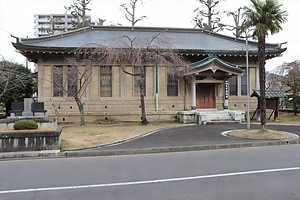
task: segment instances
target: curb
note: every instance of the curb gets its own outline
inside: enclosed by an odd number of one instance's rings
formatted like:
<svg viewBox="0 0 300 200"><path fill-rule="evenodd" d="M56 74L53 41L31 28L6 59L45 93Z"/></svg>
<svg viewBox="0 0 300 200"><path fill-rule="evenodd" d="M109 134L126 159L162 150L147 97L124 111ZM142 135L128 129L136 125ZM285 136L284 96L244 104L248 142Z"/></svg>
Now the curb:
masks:
<svg viewBox="0 0 300 200"><path fill-rule="evenodd" d="M189 146L185 146L163 147L151 148L131 149L109 150L85 151L66 151L62 152L56 151L44 151L16 152L0 153L0 160L11 159L15 159L38 158L52 158L75 157L85 157L106 156L129 155L144 154L165 153L176 152L199 151L208 150L227 149L236 148L255 147L266 146L285 145L300 144L300 139L293 140L268 141L240 143L221 144L211 145Z"/></svg>
<svg viewBox="0 0 300 200"><path fill-rule="evenodd" d="M34 158L41 158L58 157L62 157L60 150L46 150L42 151L33 151L9 152L1 152L0 155L0 159L4 160L5 159L17 159Z"/></svg>
<svg viewBox="0 0 300 200"><path fill-rule="evenodd" d="M195 151L210 150L223 149L238 148L251 147L270 146L281 145L300 144L300 139L295 139L297 140L288 140L272 141L268 141L249 143L235 143L227 144L205 145L197 146L163 147L153 148L131 149L112 150L84 151L70 151L62 152L63 156L70 157L85 157L102 156L125 155L144 154L163 153L176 152Z"/></svg>

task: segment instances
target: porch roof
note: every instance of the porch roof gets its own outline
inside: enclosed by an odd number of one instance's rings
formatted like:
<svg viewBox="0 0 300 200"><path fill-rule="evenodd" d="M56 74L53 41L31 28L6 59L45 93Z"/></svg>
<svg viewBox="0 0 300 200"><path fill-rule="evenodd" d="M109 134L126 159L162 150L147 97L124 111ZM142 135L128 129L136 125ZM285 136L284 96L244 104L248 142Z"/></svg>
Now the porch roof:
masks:
<svg viewBox="0 0 300 200"><path fill-rule="evenodd" d="M189 74L193 74L209 70L211 70L215 73L218 70L225 72L230 74L241 75L243 74L244 70L235 65L232 64L221 59L216 56L210 56L206 58L197 62L193 63L190 64L191 72L187 73L187 75Z"/></svg>

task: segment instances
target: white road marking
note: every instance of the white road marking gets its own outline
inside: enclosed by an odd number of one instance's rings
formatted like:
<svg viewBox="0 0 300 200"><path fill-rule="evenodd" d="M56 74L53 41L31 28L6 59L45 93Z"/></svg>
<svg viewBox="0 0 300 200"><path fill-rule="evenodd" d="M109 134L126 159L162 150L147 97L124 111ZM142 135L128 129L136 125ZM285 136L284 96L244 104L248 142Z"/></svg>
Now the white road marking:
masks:
<svg viewBox="0 0 300 200"><path fill-rule="evenodd" d="M95 188L105 187L122 186L135 185L146 184L163 183L168 182L183 181L200 179L204 179L220 177L236 176L241 175L257 174L266 173L276 172L289 171L300 170L300 167L294 167L290 168L284 168L274 169L260 170L252 171L238 172L219 174L207 175L199 176L185 177L179 178L161 179L144 181L140 181L115 183L100 184L86 185L72 186L56 187L40 188L26 189L6 190L0 191L0 194L24 193L29 192L53 191L62 190L80 189Z"/></svg>

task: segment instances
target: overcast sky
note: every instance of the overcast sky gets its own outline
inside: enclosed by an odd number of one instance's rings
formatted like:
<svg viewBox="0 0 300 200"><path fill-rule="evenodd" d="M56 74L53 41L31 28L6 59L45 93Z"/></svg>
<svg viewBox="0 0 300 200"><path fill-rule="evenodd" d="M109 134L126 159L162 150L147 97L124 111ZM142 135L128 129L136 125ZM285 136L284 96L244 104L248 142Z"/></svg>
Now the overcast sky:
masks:
<svg viewBox="0 0 300 200"><path fill-rule="evenodd" d="M65 13L64 6L68 6L72 4L72 0L0 0L0 53L5 59L25 64L25 58L20 54L16 52L11 43L15 40L9 36L12 35L19 37L34 37L34 14L58 14ZM137 26L166 27L195 28L192 21L196 14L192 11L200 5L196 0L143 0L145 3L137 5L137 16L145 15L148 17L137 24ZM290 62L300 58L300 53L299 49L300 41L299 37L300 27L300 0L278 0L282 4L282 8L288 12L288 21L283 26L283 31L267 38L266 43L279 43L288 42L283 46L289 49L283 53L283 57L268 60L266 66L268 71L280 65L284 62ZM130 22L126 21L124 17L124 11L120 10L120 5L129 2L129 0L92 0L92 4L89 6L92 10L88 13L94 21L100 18L106 20L104 25L118 24L119 23L125 26L129 26ZM252 5L250 0L223 0L216 9L220 11L235 11L240 7ZM233 24L233 20L222 14L221 22L227 24ZM228 32L223 34L232 35Z"/></svg>

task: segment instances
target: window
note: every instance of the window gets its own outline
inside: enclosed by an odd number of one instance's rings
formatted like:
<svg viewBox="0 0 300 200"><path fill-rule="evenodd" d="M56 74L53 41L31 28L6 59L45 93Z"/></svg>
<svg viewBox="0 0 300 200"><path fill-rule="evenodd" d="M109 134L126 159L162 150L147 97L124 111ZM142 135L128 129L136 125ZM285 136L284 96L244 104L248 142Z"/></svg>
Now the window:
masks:
<svg viewBox="0 0 300 200"><path fill-rule="evenodd" d="M174 72L174 68L172 67L168 67L167 70L167 96L178 96L178 76L177 78Z"/></svg>
<svg viewBox="0 0 300 200"><path fill-rule="evenodd" d="M247 72L246 68L243 68L244 72L243 76L241 76L241 95L247 95Z"/></svg>
<svg viewBox="0 0 300 200"><path fill-rule="evenodd" d="M229 83L229 95L237 95L237 76L231 76L228 81Z"/></svg>
<svg viewBox="0 0 300 200"><path fill-rule="evenodd" d="M64 95L71 96L75 96L78 91L78 86L77 67L75 66L54 66L53 69L53 81L52 79L53 85L53 97L61 97L66 96ZM64 73L65 71L65 75Z"/></svg>
<svg viewBox="0 0 300 200"><path fill-rule="evenodd" d="M78 82L77 73L77 67L75 66L67 66L67 92L68 96L75 96L77 93L78 88L77 88L78 86L77 80Z"/></svg>
<svg viewBox="0 0 300 200"><path fill-rule="evenodd" d="M63 95L63 66L54 66L53 69L53 97L62 97Z"/></svg>
<svg viewBox="0 0 300 200"><path fill-rule="evenodd" d="M135 97L139 97L140 95L140 87L142 83L144 84L144 92L144 96L146 96L146 89L145 85L146 81L145 71L145 67L141 67L135 66L134 69L134 74L140 74L140 76L134 76L134 95ZM143 79L144 77L144 80ZM143 82L144 81L144 83Z"/></svg>
<svg viewBox="0 0 300 200"><path fill-rule="evenodd" d="M110 66L101 66L100 69L100 97L112 97L112 67Z"/></svg>

